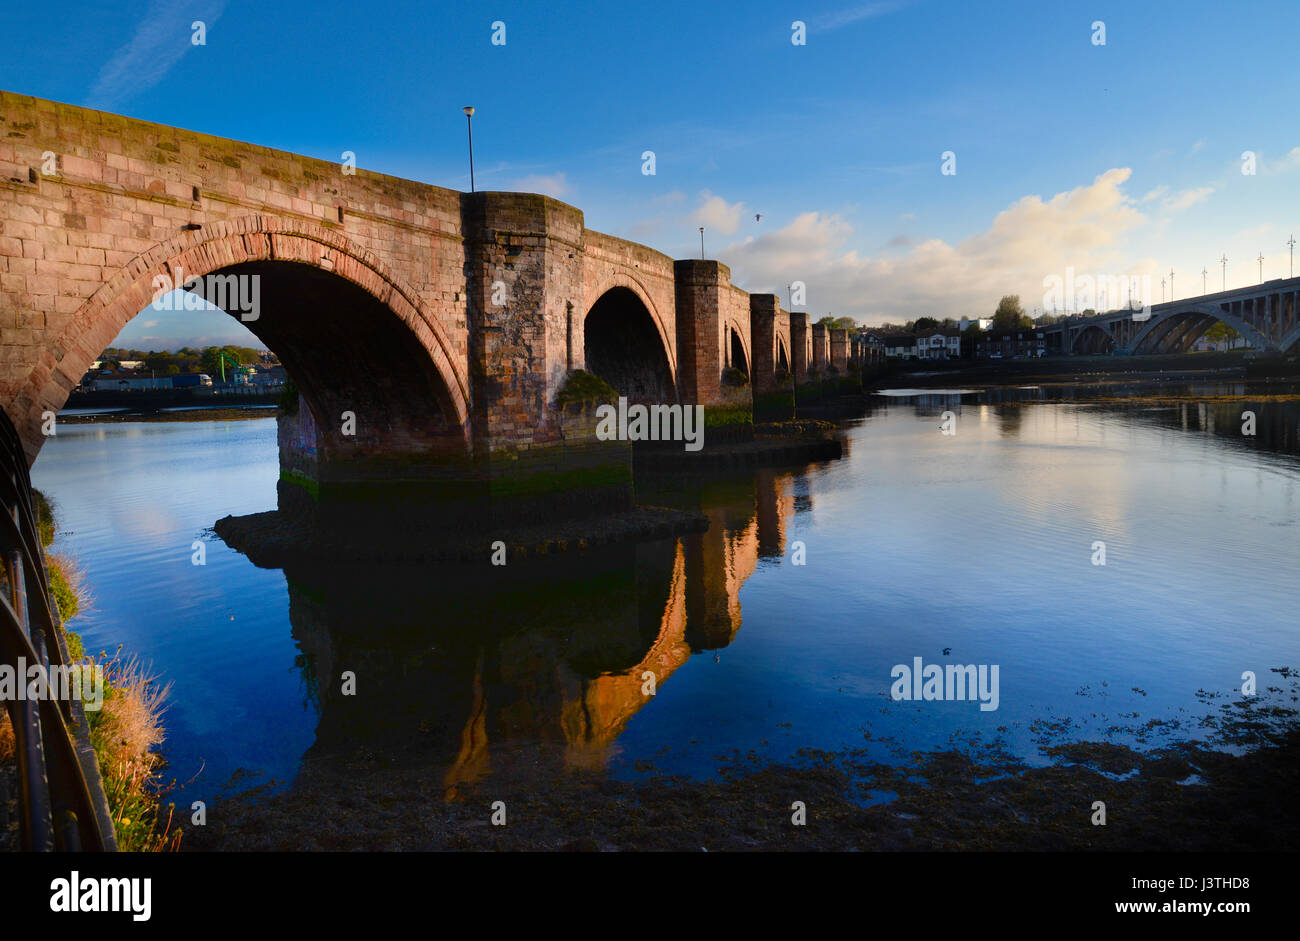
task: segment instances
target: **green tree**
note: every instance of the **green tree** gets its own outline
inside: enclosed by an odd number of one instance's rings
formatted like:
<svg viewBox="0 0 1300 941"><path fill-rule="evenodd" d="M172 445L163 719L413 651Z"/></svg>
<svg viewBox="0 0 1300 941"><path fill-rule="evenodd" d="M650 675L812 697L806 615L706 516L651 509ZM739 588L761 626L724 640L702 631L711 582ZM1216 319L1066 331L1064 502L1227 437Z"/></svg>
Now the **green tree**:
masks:
<svg viewBox="0 0 1300 941"><path fill-rule="evenodd" d="M920 317L912 324L912 332L938 329L941 323L936 319L932 317Z"/></svg>
<svg viewBox="0 0 1300 941"><path fill-rule="evenodd" d="M1216 343L1227 343L1231 349L1232 342L1239 338L1240 334L1233 327L1222 321L1217 321L1208 328L1204 334L1205 339L1209 340Z"/></svg>
<svg viewBox="0 0 1300 941"><path fill-rule="evenodd" d="M856 321L850 317L835 317L828 315L819 319L816 323L829 329L839 329L856 330L858 325Z"/></svg>
<svg viewBox="0 0 1300 941"><path fill-rule="evenodd" d="M1007 295L1002 297L993 316L993 328L1000 330L1034 326L1032 320L1024 312L1018 295Z"/></svg>

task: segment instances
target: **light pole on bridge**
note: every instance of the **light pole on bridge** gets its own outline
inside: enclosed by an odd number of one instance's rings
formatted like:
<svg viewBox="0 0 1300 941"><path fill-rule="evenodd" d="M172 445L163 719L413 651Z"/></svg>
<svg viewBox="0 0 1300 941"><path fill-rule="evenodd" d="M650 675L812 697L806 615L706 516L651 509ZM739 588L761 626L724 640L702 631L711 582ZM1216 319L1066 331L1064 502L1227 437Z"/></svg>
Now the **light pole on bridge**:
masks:
<svg viewBox="0 0 1300 941"><path fill-rule="evenodd" d="M471 178L471 193L475 191L474 180L473 155L472 144L472 117L476 109L471 106L467 106L462 109L467 119L467 125L469 149L470 170Z"/></svg>
<svg viewBox="0 0 1300 941"><path fill-rule="evenodd" d="M1166 279L1162 277L1162 282L1161 280L1162 288L1162 303L1166 302L1166 290L1165 292L1166 284Z"/></svg>
<svg viewBox="0 0 1300 941"><path fill-rule="evenodd" d="M1207 279L1208 273L1207 269L1203 265L1203 294L1208 293L1207 286Z"/></svg>
<svg viewBox="0 0 1300 941"><path fill-rule="evenodd" d="M1290 277L1294 279L1294 249L1296 242L1293 235L1292 235L1287 243L1290 250Z"/></svg>
<svg viewBox="0 0 1300 941"><path fill-rule="evenodd" d="M1223 276L1223 285L1222 289L1226 292L1226 270L1227 258L1225 253L1221 259L1222 268Z"/></svg>
<svg viewBox="0 0 1300 941"><path fill-rule="evenodd" d="M1174 300L1174 270L1171 266L1171 270L1169 274L1170 297L1170 301Z"/></svg>
<svg viewBox="0 0 1300 941"><path fill-rule="evenodd" d="M1264 259L1264 257L1261 252L1257 260L1259 262L1260 270L1260 283L1263 283L1262 267Z"/></svg>

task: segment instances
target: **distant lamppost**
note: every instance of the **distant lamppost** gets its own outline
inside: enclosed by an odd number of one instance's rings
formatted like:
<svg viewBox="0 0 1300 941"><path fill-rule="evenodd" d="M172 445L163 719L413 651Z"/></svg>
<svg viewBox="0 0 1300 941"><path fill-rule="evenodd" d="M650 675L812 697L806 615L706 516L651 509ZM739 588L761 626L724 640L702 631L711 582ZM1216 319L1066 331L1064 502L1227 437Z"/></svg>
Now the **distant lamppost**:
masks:
<svg viewBox="0 0 1300 941"><path fill-rule="evenodd" d="M471 106L467 106L462 109L467 119L467 125L469 148L469 153L471 180L471 192L475 191L474 180L473 153L472 144L472 117L476 109Z"/></svg>
<svg viewBox="0 0 1300 941"><path fill-rule="evenodd" d="M1223 279L1222 288L1226 292L1226 270L1227 258L1225 253L1221 259Z"/></svg>
<svg viewBox="0 0 1300 941"><path fill-rule="evenodd" d="M1264 257L1261 252L1257 260L1259 262L1260 278L1260 283L1263 284L1262 267Z"/></svg>
<svg viewBox="0 0 1300 941"><path fill-rule="evenodd" d="M1162 303L1166 302L1166 279L1162 277L1162 282L1161 280L1162 288Z"/></svg>
<svg viewBox="0 0 1300 941"><path fill-rule="evenodd" d="M704 243L704 237L705 227L701 226L699 228L701 243L701 259L704 260L705 258Z"/></svg>
<svg viewBox="0 0 1300 941"><path fill-rule="evenodd" d="M1203 294L1208 293L1207 286L1207 278L1208 274L1207 270L1203 265Z"/></svg>
<svg viewBox="0 0 1300 941"><path fill-rule="evenodd" d="M1170 295L1170 301L1174 300L1174 269L1172 267L1169 275Z"/></svg>
<svg viewBox="0 0 1300 941"><path fill-rule="evenodd" d="M1292 235L1287 243L1290 249L1290 277L1294 278L1294 249L1296 242L1293 235Z"/></svg>

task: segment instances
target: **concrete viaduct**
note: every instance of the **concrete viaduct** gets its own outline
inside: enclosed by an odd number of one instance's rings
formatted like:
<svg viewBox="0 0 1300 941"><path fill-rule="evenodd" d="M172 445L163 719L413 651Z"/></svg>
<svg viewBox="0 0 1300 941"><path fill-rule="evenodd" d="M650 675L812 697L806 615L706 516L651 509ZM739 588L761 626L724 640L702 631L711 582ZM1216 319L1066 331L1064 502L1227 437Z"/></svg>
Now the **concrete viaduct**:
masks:
<svg viewBox="0 0 1300 941"><path fill-rule="evenodd" d="M548 492L577 490L586 507L606 491L616 506L631 499L626 460L594 437L594 421L556 403L572 370L590 370L634 401L747 407L788 372L795 380L849 366L848 334L808 324L808 314L782 311L775 294L749 294L731 283L728 267L713 260L675 260L642 245L589 230L580 210L543 195L500 192L464 193L235 141L0 91L0 399L22 437L30 463L41 449L43 416L57 412L102 350L157 296L161 277L177 284L211 275L258 275L261 313L244 324L281 358L302 395L295 419L281 422L281 505L288 485L320 502L328 490L342 501L367 498L371 483L397 504L433 480L446 500L474 494L545 499ZM730 367L747 374L750 384L727 383ZM343 412L355 415L354 433L344 433Z"/></svg>
<svg viewBox="0 0 1300 941"><path fill-rule="evenodd" d="M1087 318L1076 317L1041 329L1049 353L1092 354L1113 352L1132 355L1185 352L1218 320L1232 327L1258 351L1285 353L1300 343L1300 278L1269 281L1259 285L1182 299L1151 306L1149 318L1126 308Z"/></svg>

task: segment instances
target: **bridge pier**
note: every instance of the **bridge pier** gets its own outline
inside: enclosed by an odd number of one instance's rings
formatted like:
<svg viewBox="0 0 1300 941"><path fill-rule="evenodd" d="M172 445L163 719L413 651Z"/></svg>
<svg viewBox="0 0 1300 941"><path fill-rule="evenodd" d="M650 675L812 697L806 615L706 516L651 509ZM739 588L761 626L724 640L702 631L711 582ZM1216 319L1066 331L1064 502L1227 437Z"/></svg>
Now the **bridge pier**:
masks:
<svg viewBox="0 0 1300 941"><path fill-rule="evenodd" d="M735 322L734 299L728 267L712 260L677 260L674 264L677 329L679 393L683 403L704 405L706 409L706 428L747 423L752 417L752 379L756 369L750 364L751 383L741 386L723 383L723 372L729 361L730 339L729 323ZM744 313L745 323L750 321L748 308Z"/></svg>
<svg viewBox="0 0 1300 941"><path fill-rule="evenodd" d="M786 420L794 417L794 379L788 374L778 377L778 352L780 340L789 336L789 315L781 310L777 296L772 294L750 294L751 339L753 352L752 384L753 388L753 402L756 418L761 413L763 420Z"/></svg>

